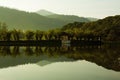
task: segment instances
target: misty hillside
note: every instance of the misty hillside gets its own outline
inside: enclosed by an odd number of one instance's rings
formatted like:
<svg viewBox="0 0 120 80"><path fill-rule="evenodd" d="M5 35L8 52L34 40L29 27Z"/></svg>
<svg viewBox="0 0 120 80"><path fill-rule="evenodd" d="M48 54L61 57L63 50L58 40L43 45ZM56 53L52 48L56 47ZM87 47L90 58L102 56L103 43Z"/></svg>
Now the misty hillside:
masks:
<svg viewBox="0 0 120 80"><path fill-rule="evenodd" d="M42 15L43 16L55 15L55 13L51 12L48 11L43 9L44 10L40 10L35 13Z"/></svg>
<svg viewBox="0 0 120 80"><path fill-rule="evenodd" d="M90 18L80 17L73 15L66 15L58 14L45 10L40 10L35 13L45 16L49 18L62 20L69 23L72 22L86 22L99 20L95 18Z"/></svg>
<svg viewBox="0 0 120 80"><path fill-rule="evenodd" d="M96 18L88 17L86 18L90 21L96 21L100 19Z"/></svg>
<svg viewBox="0 0 120 80"><path fill-rule="evenodd" d="M87 22L91 21L87 19L87 18L75 16L73 15L50 15L46 17L50 18L57 19L70 22L74 22L78 21L83 22Z"/></svg>
<svg viewBox="0 0 120 80"><path fill-rule="evenodd" d="M12 29L16 28L14 29L29 30L47 30L56 28L60 28L64 25L69 23L72 22L76 21L76 20L80 22L83 22L83 19L82 21L80 17L80 19L76 17L76 19L71 17L66 17L65 20L57 18L52 18L40 15L36 13L32 13L23 11L18 11L20 10L13 9L2 7L0 7L0 22L4 22L8 25L8 29ZM84 22L88 22L90 20L84 20ZM50 14L49 12L45 14Z"/></svg>
<svg viewBox="0 0 120 80"><path fill-rule="evenodd" d="M17 28L15 29L30 30L35 30L37 29L42 30L46 30L54 28L58 28L59 26L59 28L66 24L67 23L61 20L56 19L52 19L39 15L35 13L31 13L23 11L21 11L13 9L8 8L0 7L0 22L4 22L8 25L8 29L12 29Z"/></svg>

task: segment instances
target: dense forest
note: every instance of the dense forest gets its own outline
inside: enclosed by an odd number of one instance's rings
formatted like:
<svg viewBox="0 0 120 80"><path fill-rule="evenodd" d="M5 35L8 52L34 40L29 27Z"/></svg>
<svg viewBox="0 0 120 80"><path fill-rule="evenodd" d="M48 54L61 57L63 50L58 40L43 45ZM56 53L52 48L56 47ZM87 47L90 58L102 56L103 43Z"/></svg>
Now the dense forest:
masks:
<svg viewBox="0 0 120 80"><path fill-rule="evenodd" d="M85 23L78 22L70 23L66 25L62 28L62 30L72 32L77 34L75 35L81 36L81 34L90 34L97 35L101 36L104 41L120 41L120 36L119 38L120 30L120 15L115 15L117 16L113 16L107 17L103 19L97 21Z"/></svg>
<svg viewBox="0 0 120 80"><path fill-rule="evenodd" d="M29 31L19 30L17 29L9 30L6 28L9 27L9 25L7 26L7 24L5 23L0 23L0 40L3 41L8 41L13 40L11 41L27 40L59 40L60 38L61 33L67 33L68 35L68 37L71 41L72 39L77 40L81 39L82 36L90 37L97 36L101 36L103 41L120 41L120 36L119 38L120 30L120 16L118 15L116 16L107 17L107 18L92 22L84 23L86 22L78 22L70 23L64 26L62 27L64 28L58 29L54 29L46 31L36 30L37 31L33 31L27 30Z"/></svg>

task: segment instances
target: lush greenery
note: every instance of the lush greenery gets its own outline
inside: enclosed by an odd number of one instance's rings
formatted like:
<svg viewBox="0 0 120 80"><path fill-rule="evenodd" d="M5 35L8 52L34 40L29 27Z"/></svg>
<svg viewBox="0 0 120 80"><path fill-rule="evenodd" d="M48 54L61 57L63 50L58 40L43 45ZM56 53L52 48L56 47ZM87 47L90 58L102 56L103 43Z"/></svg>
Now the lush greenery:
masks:
<svg viewBox="0 0 120 80"><path fill-rule="evenodd" d="M120 30L120 17L119 15L115 16L106 17L106 18L96 21L92 22L78 22L70 23L64 26L60 29L50 29L47 31L45 31L41 28L40 28L42 24L43 23L47 24L46 23L46 21L44 21L49 19L47 17L46 19L42 16L41 16L35 13L29 13L21 11L13 10L5 8L0 8L1 11L2 9L2 12L0 12L0 16L4 14L5 15L1 17L1 20L8 19L9 19L8 22L5 23L0 23L0 40L3 41L11 41L28 40L60 40L62 34L67 34L69 40L82 40L83 38L83 36L88 38L90 40L95 36L101 36L103 41L120 41L120 36L119 38ZM19 29L20 26L18 25L16 29L12 29L12 30L9 29L10 25L9 24L10 21L16 24L19 23L24 29ZM32 30L32 31L28 29L29 30L25 30L25 25L27 26L26 23L30 23L29 24L28 26L32 27L31 29L35 27L30 26L30 25L34 25L34 26L38 25L39 29L36 28L38 30ZM57 24L61 23L61 21L58 23L57 22L51 23L52 19L50 19L50 21L47 21L47 23L52 24ZM43 20L43 21L41 24L39 17L44 19L40 19ZM30 20L31 22L27 22L25 21ZM10 19L12 18L15 18L12 20ZM18 19L19 18L19 22L17 21ZM31 23L34 22L36 22L33 24ZM20 22L22 21L23 23ZM7 23L7 25L5 24ZM8 24L9 26L7 26ZM18 16L19 14L19 17ZM11 15L11 18L10 17Z"/></svg>
<svg viewBox="0 0 120 80"><path fill-rule="evenodd" d="M9 25L8 29L12 29L14 28L24 30L22 29L27 30L35 30L39 29L43 30L47 30L50 28L48 27L54 28L61 27L65 24L67 24L63 21L55 19L51 19L40 15L39 14L26 12L13 9L6 8L0 7L0 21L5 22Z"/></svg>
<svg viewBox="0 0 120 80"><path fill-rule="evenodd" d="M120 41L120 36L119 38L120 30L120 15L116 15L118 16L113 16L107 17L103 19L93 22L84 23L78 22L70 23L66 25L61 29L64 31L66 31L73 32L80 37L82 33L83 34L89 34L98 36L98 35L103 37L101 38L105 41Z"/></svg>
<svg viewBox="0 0 120 80"><path fill-rule="evenodd" d="M87 18L75 16L73 15L50 15L46 17L53 18L65 21L72 22L77 21L83 22L87 22L91 21L87 19Z"/></svg>
<svg viewBox="0 0 120 80"><path fill-rule="evenodd" d="M62 26L71 22L71 20L64 20L57 18L52 18L44 16L42 16L38 14L35 12L33 13L29 12L21 11L14 9L7 8L3 7L0 7L0 20L1 22L5 22L9 25L8 29L13 29L13 28L17 29L26 30L47 30L57 28L61 28ZM82 19L78 17L76 21L76 18L69 17L68 19L72 19L72 22L77 21L81 22L81 20L79 19ZM85 21L90 21L86 19L83 21L87 22Z"/></svg>
<svg viewBox="0 0 120 80"><path fill-rule="evenodd" d="M79 33L75 31L78 31L76 29L72 30L67 30L57 29L46 31L42 31L38 30L34 31L26 30L28 31L16 30L18 29L9 30L7 29L7 25L5 23L1 23L0 36L0 40L3 41L13 41L28 40L60 40L61 36L62 35L67 34L69 40L78 40L80 35L81 36L84 38L86 35L86 38L90 37L94 37L95 36L91 33L92 34L87 33L77 34Z"/></svg>

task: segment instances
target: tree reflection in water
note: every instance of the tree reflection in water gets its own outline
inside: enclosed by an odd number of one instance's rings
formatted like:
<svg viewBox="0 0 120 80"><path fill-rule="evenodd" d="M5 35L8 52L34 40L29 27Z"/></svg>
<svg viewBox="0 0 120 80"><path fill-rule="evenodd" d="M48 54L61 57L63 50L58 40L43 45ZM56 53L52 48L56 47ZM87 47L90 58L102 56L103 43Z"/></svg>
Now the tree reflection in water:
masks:
<svg viewBox="0 0 120 80"><path fill-rule="evenodd" d="M4 60L8 61L7 60L9 59L5 58L3 60L2 56L3 57L12 56L12 57L14 60L14 65L12 65L13 63L13 59L10 63L10 58L9 61L9 66L6 61L6 63L7 65L6 67L13 66L18 65L20 61L20 64L31 63L36 63L42 60L47 60L49 58L55 58L66 57L64 58L75 60L73 61L80 60L84 60L95 63L98 65L103 67L107 69L111 69L116 71L120 71L120 52L119 47L120 47L118 44L117 46L113 45L102 45L100 46L76 46L78 47L73 46L69 46L55 47L45 47L37 46L33 47L29 46L25 47L16 46L12 47L8 46L1 46L0 49L0 60L1 62L1 57L3 61ZM20 55L24 56L23 55L23 53L25 57L23 57L24 59L19 58ZM2 66L3 68L2 64L0 64L0 68ZM63 59L62 61L67 61ZM47 57L42 57L45 56ZM34 57L35 56L37 57ZM14 58L15 57L17 58ZM31 59L28 59L29 58Z"/></svg>
<svg viewBox="0 0 120 80"><path fill-rule="evenodd" d="M27 56L31 56L34 55L34 51L33 51L32 47L28 46L24 49L26 50L24 51Z"/></svg>
<svg viewBox="0 0 120 80"><path fill-rule="evenodd" d="M1 56L5 56L12 55L11 53L10 46L4 46L0 47L0 54Z"/></svg>
<svg viewBox="0 0 120 80"><path fill-rule="evenodd" d="M12 56L16 57L16 56L20 55L19 46L14 46L12 50L12 54L11 52Z"/></svg>

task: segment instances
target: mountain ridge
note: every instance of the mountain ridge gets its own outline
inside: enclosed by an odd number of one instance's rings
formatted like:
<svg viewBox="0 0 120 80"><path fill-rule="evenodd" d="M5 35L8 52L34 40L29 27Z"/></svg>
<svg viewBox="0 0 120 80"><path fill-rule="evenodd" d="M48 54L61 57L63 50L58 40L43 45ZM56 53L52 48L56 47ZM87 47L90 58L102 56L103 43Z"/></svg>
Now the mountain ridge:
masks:
<svg viewBox="0 0 120 80"><path fill-rule="evenodd" d="M66 30L64 31L68 30L72 30L70 31L77 30L75 31L79 33L76 33L80 35L85 34L92 33L94 35L98 36L98 35L102 37L102 41L120 41L120 36L119 38L120 30L120 15L115 15L117 16L109 16L103 19L101 19L97 21L85 23L78 22L70 23L64 26L63 26L62 30Z"/></svg>
<svg viewBox="0 0 120 80"><path fill-rule="evenodd" d="M51 12L44 9L42 9L35 12L36 13L43 16L47 16L57 14L52 12Z"/></svg>
<svg viewBox="0 0 120 80"><path fill-rule="evenodd" d="M38 14L34 12L28 12L15 9L13 9L5 7L0 7L0 22L4 22L8 25L8 29L11 29L9 30L14 29L29 30L46 30L58 28L62 28L65 25L69 23L78 21L81 22L90 22L90 20L82 18L80 18L76 16L63 16L62 14L62 18L59 14L58 16L60 16L56 18L52 18L47 16L43 16ZM55 15L57 14L54 13L50 13Z"/></svg>
<svg viewBox="0 0 120 80"><path fill-rule="evenodd" d="M80 17L76 15L70 15L58 14L45 10L42 9L42 10L37 11L36 13L40 15L47 16L45 17L56 19L63 20L63 21L76 22L78 21L83 22L95 21L99 20L97 18L87 17L89 18L85 17ZM44 15L43 14L44 12ZM49 14L48 15L48 13L49 13Z"/></svg>
<svg viewBox="0 0 120 80"><path fill-rule="evenodd" d="M13 28L24 30L39 30L37 29L42 30L48 30L50 28L57 28L61 27L65 24L67 23L61 20L55 19L51 19L44 16L42 16L33 12L27 12L14 9L12 9L4 7L0 7L0 22L4 22L8 25L8 29L15 29Z"/></svg>

